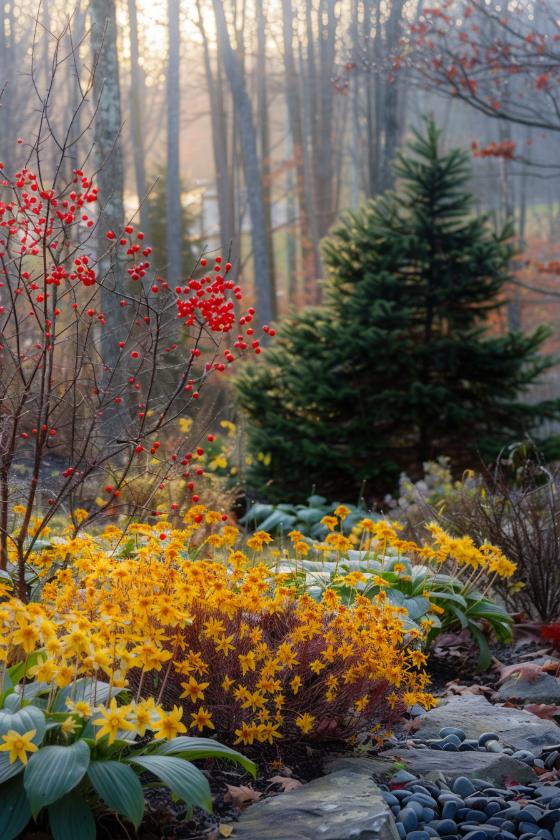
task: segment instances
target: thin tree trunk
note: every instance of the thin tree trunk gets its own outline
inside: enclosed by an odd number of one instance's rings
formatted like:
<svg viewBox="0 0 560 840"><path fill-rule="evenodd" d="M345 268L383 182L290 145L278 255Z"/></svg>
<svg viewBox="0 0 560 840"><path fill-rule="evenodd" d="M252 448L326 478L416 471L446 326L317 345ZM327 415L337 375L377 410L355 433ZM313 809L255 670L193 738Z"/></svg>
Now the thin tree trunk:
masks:
<svg viewBox="0 0 560 840"><path fill-rule="evenodd" d="M144 123L143 105L145 92L144 75L139 60L139 51L138 28L136 0L128 0L129 33L130 39L130 66L131 78L130 93L131 134L132 142L136 189L138 201L140 208L140 223L148 241L150 241L147 185L145 164Z"/></svg>
<svg viewBox="0 0 560 840"><path fill-rule="evenodd" d="M264 0L256 3L257 27L256 93L257 123L259 131L259 139L261 163L264 207L271 278L275 288L274 246L272 211L272 176L270 138L270 127L269 123L266 56L265 5Z"/></svg>
<svg viewBox="0 0 560 840"><path fill-rule="evenodd" d="M180 0L168 0L168 22L169 44L167 79L167 158L166 181L166 232L167 272L168 280L173 287L181 280L181 254L182 250L180 165L179 160L180 108Z"/></svg>
<svg viewBox="0 0 560 840"><path fill-rule="evenodd" d="M314 290L320 271L319 267L320 263L317 248L317 239L312 228L313 205L311 191L307 187L308 179L306 175L307 162L301 104L293 45L294 22L292 0L283 0L282 7L283 15L284 58L286 99L292 144L292 151L295 164L299 227L302 269L305 301L310 303L314 298Z"/></svg>
<svg viewBox="0 0 560 840"><path fill-rule="evenodd" d="M208 38L205 27L200 4L200 0L197 0L198 24L202 39L205 73L210 103L210 112L212 127L212 140L219 220L221 249L223 256L232 261L232 249L235 236L234 211L233 179L228 162L228 135L219 59L215 74L212 65Z"/></svg>
<svg viewBox="0 0 560 840"><path fill-rule="evenodd" d="M223 6L222 0L213 0L218 38L220 43L225 71L228 79L237 116L243 166L244 178L251 220L251 231L255 287L259 321L263 324L276 318L276 297L271 270L266 238L266 218L263 192L262 177L257 150L257 145L252 106L248 95L239 57L232 48Z"/></svg>

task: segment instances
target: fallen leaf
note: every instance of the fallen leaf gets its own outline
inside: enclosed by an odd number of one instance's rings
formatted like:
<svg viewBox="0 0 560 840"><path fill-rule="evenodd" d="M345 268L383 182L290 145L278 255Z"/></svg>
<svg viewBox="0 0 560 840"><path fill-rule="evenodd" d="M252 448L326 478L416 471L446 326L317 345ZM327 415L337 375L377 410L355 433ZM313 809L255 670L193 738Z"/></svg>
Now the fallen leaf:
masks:
<svg viewBox="0 0 560 840"><path fill-rule="evenodd" d="M262 793L253 789L249 786L242 785L240 786L226 785L227 789L227 793L224 796L224 801L231 802L236 808L244 808L248 806L253 802L257 801L262 797Z"/></svg>
<svg viewBox="0 0 560 840"><path fill-rule="evenodd" d="M512 665L500 667L500 673L498 681L498 686L511 677L525 677L530 682L534 682L539 679L543 672L543 665L532 663L520 663Z"/></svg>
<svg viewBox="0 0 560 840"><path fill-rule="evenodd" d="M268 779L269 783L279 785L285 793L286 792L297 789L303 786L301 782L293 778L277 775Z"/></svg>
<svg viewBox="0 0 560 840"><path fill-rule="evenodd" d="M539 704L535 703L524 706L525 710L539 717L539 718L551 720L560 715L560 707L556 705L546 704Z"/></svg>
<svg viewBox="0 0 560 840"><path fill-rule="evenodd" d="M229 824L224 823L220 823L218 828L219 836L227 838L231 836L233 832L233 826Z"/></svg>

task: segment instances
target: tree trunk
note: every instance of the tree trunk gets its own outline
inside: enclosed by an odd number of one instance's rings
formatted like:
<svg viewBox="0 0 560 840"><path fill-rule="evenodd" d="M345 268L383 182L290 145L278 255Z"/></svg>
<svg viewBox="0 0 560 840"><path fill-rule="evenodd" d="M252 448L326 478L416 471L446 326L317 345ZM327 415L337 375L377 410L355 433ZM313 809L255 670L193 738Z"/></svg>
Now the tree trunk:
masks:
<svg viewBox="0 0 560 840"><path fill-rule="evenodd" d="M308 166L308 156L305 144L300 95L293 46L294 20L293 15L292 0L283 0L282 6L283 16L284 60L287 110L292 142L292 150L295 166L298 203L299 234L305 302L311 303L315 296L315 288L320 272L320 262L317 247L317 240L312 225L313 207L311 191L307 174Z"/></svg>
<svg viewBox="0 0 560 840"><path fill-rule="evenodd" d="M130 43L130 62L131 82L129 94L130 98L131 133L133 151L135 178L137 196L140 209L140 224L148 242L150 241L147 185L145 165L144 130L144 122L143 105L145 92L144 79L144 74L139 61L139 49L137 11L136 0L128 0L128 8Z"/></svg>
<svg viewBox="0 0 560 840"><path fill-rule="evenodd" d="M167 278L172 287L177 285L181 279L181 239L182 235L181 224L181 195L179 149L180 123L180 0L168 0L168 23L169 43L167 81L167 156L166 183L166 226Z"/></svg>
<svg viewBox="0 0 560 840"><path fill-rule="evenodd" d="M124 228L123 185L123 167L120 134L122 126L116 34L115 0L91 0L90 7L92 22L92 46L95 71L94 80L94 95L97 107L94 136L100 201L97 246L97 275L102 285L101 302L106 322L102 332L102 346L103 362L107 369L106 375L110 376L115 369L122 370L123 366L119 364L118 340L123 337L125 325L124 310L119 304L120 297L125 290L126 264L119 247L108 248L107 231L113 231L118 239ZM120 428L125 411L122 407L115 406L105 414L105 435L109 441L114 440ZM115 390L119 390L120 382L114 381Z"/></svg>
<svg viewBox="0 0 560 840"><path fill-rule="evenodd" d="M276 298L271 271L266 235L266 217L264 203L262 177L257 150L256 133L253 118L253 112L239 58L232 48L223 6L222 0L213 0L218 38L220 44L225 71L228 78L237 118L242 157L244 178L251 221L251 232L256 298L259 323L266 323L276 318Z"/></svg>

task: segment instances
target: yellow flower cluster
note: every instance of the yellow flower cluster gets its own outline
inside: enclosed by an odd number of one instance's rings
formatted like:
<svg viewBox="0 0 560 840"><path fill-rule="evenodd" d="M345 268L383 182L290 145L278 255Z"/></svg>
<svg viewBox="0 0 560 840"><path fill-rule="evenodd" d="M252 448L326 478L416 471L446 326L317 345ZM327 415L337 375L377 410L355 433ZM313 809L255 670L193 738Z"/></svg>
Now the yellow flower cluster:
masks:
<svg viewBox="0 0 560 840"><path fill-rule="evenodd" d="M388 604L382 593L374 601L357 595L352 605L343 604L334 589L327 588L318 600L299 594L288 579L235 547L238 530L221 522L221 516L198 506L189 513L184 529L134 524L125 535L113 525L100 534L58 540L49 551L32 557L45 579L40 601L29 605L6 595L0 605L0 669L19 661L26 662L26 676L52 687L53 693L86 676L95 682L129 690L130 703L119 707L113 697L108 704L68 702L68 732L76 715L91 718L98 738L115 739L122 730L143 735L148 729L161 738L173 738L178 732L216 732L218 736L242 745L304 735L352 735L367 725L390 723L410 703L432 704L416 635L404 630L403 610ZM264 549L270 537L258 531L248 542L256 551ZM204 542L197 541L197 529L205 529ZM358 579L355 573L347 580L354 587Z"/></svg>

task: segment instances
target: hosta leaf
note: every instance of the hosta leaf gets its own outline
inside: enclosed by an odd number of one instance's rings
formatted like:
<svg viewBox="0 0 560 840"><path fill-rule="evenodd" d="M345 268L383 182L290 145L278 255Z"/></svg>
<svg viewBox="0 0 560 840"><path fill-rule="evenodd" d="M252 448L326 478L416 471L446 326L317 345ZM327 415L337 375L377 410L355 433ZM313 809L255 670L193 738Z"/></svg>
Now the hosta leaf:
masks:
<svg viewBox="0 0 560 840"><path fill-rule="evenodd" d="M90 809L80 793L72 792L50 805L48 809L50 831L55 840L96 840L96 826Z"/></svg>
<svg viewBox="0 0 560 840"><path fill-rule="evenodd" d="M0 786L0 837L4 840L14 840L27 825L31 819L31 810L22 784L20 779L15 779Z"/></svg>
<svg viewBox="0 0 560 840"><path fill-rule="evenodd" d="M179 736L161 744L154 750L154 754L162 755L179 754L184 758L192 760L207 758L216 758L234 761L243 766L254 778L256 774L256 767L255 763L240 753L210 738L201 738L185 736Z"/></svg>
<svg viewBox="0 0 560 840"><path fill-rule="evenodd" d="M91 761L88 770L88 776L97 793L108 807L127 818L136 828L141 824L144 811L144 796L142 786L137 776L129 765L116 761Z"/></svg>
<svg viewBox="0 0 560 840"><path fill-rule="evenodd" d="M47 746L30 756L24 775L24 784L31 807L33 815L37 814L41 808L51 804L64 796L77 786L87 771L90 760L90 750L87 744L80 740L68 746Z"/></svg>
<svg viewBox="0 0 560 840"><path fill-rule="evenodd" d="M212 808L211 794L208 782L203 773L190 762L176 756L148 755L129 759L131 762L154 774L179 798L189 805L196 805L210 812Z"/></svg>
<svg viewBox="0 0 560 840"><path fill-rule="evenodd" d="M46 721L44 713L34 705L29 705L12 712L6 708L0 711L0 737L9 731L14 730L19 733L23 734L32 730L37 730L32 740L37 746L42 742L46 729ZM13 703L19 706L21 702L21 698L18 694L10 695L6 698L6 704L14 698Z"/></svg>

